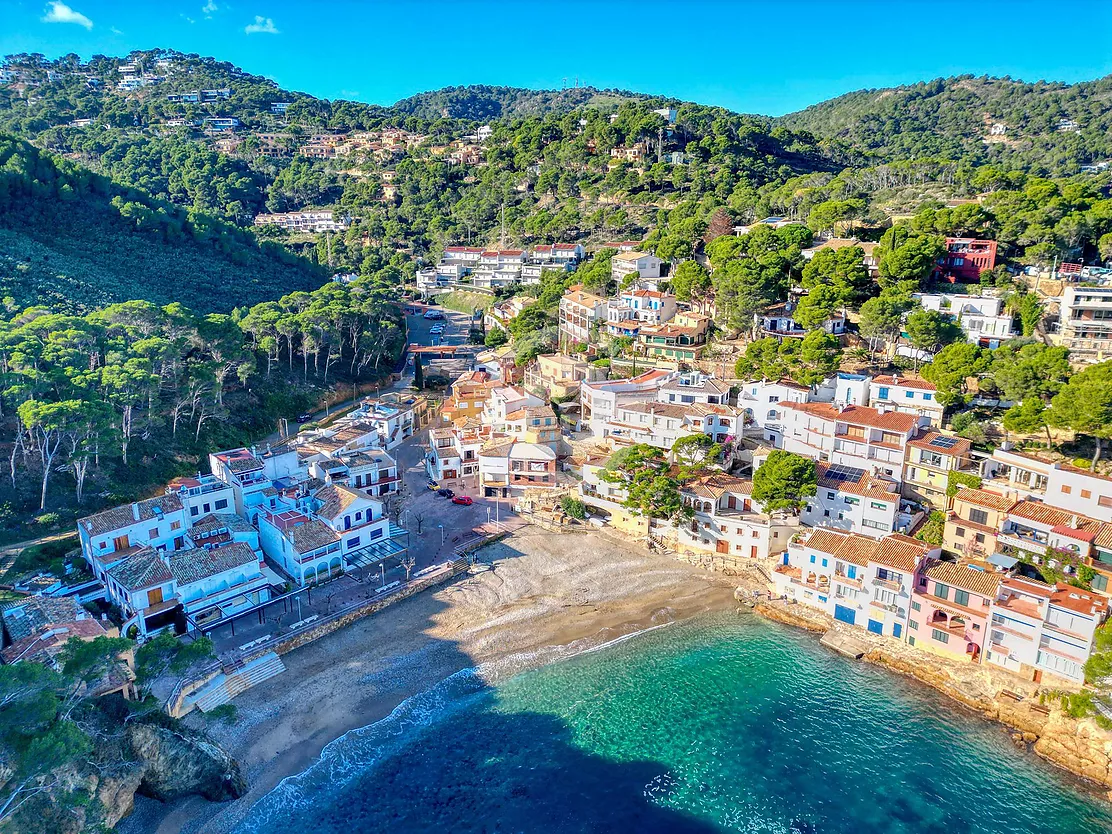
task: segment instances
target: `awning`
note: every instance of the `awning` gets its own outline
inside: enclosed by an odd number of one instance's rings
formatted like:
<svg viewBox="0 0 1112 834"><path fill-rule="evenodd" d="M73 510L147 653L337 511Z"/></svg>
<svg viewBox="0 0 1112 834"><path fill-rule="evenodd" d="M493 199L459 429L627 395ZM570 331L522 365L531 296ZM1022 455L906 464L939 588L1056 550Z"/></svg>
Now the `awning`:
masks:
<svg viewBox="0 0 1112 834"><path fill-rule="evenodd" d="M408 550L407 542L393 537L374 542L347 555L345 561L349 567L364 567L376 565L385 560L394 557L399 557Z"/></svg>

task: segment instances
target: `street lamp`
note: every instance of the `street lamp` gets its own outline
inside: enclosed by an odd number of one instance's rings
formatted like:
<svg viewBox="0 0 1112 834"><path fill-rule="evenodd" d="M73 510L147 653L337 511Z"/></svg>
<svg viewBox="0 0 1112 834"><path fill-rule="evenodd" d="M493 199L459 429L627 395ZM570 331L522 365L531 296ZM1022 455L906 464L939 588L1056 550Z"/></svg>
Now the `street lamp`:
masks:
<svg viewBox="0 0 1112 834"><path fill-rule="evenodd" d="M442 548L445 542L445 532L443 524L438 525L438 526L440 530L442 539Z"/></svg>

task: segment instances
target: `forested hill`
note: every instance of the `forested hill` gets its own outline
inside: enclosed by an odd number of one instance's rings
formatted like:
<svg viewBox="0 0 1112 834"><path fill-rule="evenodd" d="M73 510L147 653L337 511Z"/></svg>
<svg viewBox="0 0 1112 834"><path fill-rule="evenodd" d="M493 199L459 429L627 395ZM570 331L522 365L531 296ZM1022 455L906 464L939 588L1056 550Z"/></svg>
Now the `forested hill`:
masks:
<svg viewBox="0 0 1112 834"><path fill-rule="evenodd" d="M643 100L645 96L618 90L602 90L592 87L575 87L558 90L535 90L501 86L471 85L445 88L416 95L398 101L391 109L397 112L428 120L446 118L479 121L562 113L586 107L612 108L627 100Z"/></svg>
<svg viewBox="0 0 1112 834"><path fill-rule="evenodd" d="M780 118L777 122L791 129L811 132L832 146L866 154L878 163L927 157L940 157L975 164L992 164L1050 175L1072 175L1083 165L1112 158L1112 76L1075 84L1040 82L1031 84L1013 80L965 75L900 87L852 92Z"/></svg>
<svg viewBox="0 0 1112 834"><path fill-rule="evenodd" d="M19 306L45 304L59 311L80 312L115 302L142 298L163 305L182 300L198 310L221 312L279 297L287 292L316 289L327 276L317 267L274 243L257 243L254 235L201 213L154 199L142 192L123 188L108 179L11 137L0 135L0 296L11 297Z"/></svg>

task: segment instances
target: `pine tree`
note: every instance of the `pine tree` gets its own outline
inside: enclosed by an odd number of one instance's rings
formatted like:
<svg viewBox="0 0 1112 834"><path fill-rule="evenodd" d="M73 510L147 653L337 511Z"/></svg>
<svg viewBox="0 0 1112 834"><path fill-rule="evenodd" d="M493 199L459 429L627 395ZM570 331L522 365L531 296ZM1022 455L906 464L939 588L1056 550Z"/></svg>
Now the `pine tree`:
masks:
<svg viewBox="0 0 1112 834"><path fill-rule="evenodd" d="M414 381L414 385L418 390L422 390L424 387L424 379L422 363L420 354L415 354Z"/></svg>
<svg viewBox="0 0 1112 834"><path fill-rule="evenodd" d="M706 232L703 239L705 243L709 243L719 237L733 233L733 221L728 212L723 208L719 208L710 219Z"/></svg>

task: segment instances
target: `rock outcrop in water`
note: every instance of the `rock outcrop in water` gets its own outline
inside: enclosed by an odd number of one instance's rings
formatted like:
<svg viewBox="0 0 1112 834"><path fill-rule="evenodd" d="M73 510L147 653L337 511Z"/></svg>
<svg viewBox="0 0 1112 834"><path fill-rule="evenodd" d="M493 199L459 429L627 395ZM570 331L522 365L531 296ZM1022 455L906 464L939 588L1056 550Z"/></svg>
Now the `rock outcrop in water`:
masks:
<svg viewBox="0 0 1112 834"><path fill-rule="evenodd" d="M57 769L42 780L51 787L34 797L2 830L23 833L31 830L61 834L83 834L112 828L133 811L136 794L166 801L197 794L215 802L242 797L247 787L237 762L220 748L199 734L158 724L138 723L129 726L122 737L106 741L105 750L98 751L97 762ZM11 769L0 765L0 789L12 778Z"/></svg>
<svg viewBox="0 0 1112 834"><path fill-rule="evenodd" d="M869 642L871 648L862 659L912 677L970 708L1017 731L1016 739L1045 759L1070 772L1108 788L1112 799L1112 733L1099 727L1093 719L1074 719L1065 714L1055 702L1040 703L1038 685L986 666L950 661L924 653L897 641L868 634L862 629L855 629L854 634ZM820 612L798 605L760 603L755 610L766 618L814 632L825 632L835 626L834 621Z"/></svg>

